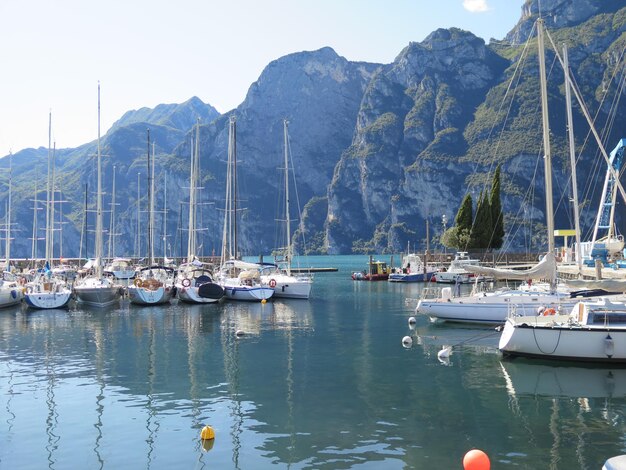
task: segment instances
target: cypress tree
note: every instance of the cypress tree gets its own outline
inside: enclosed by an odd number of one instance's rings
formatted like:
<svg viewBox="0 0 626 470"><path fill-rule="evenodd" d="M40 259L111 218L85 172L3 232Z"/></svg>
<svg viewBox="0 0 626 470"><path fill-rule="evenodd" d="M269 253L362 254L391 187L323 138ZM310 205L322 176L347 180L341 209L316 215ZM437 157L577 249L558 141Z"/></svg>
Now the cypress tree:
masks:
<svg viewBox="0 0 626 470"><path fill-rule="evenodd" d="M491 211L492 230L491 241L489 248L498 249L502 247L505 233L504 231L503 216L500 191L500 175L501 167L499 163L493 177L489 203Z"/></svg>
<svg viewBox="0 0 626 470"><path fill-rule="evenodd" d="M472 199L471 194L468 193L463 200L455 218L455 224L458 230L471 230L473 221L473 203Z"/></svg>
<svg viewBox="0 0 626 470"><path fill-rule="evenodd" d="M481 192L479 200L477 204L476 213L476 217L472 229L470 238L471 242L470 244L472 248L489 248L492 232L491 209L486 193Z"/></svg>

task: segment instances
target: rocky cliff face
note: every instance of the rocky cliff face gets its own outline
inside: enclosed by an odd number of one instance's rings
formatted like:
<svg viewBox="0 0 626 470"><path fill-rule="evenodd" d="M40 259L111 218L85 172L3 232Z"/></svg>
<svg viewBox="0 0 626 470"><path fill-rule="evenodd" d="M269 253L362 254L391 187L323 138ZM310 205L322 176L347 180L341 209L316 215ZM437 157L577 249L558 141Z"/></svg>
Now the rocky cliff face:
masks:
<svg viewBox="0 0 626 470"><path fill-rule="evenodd" d="M537 223L544 219L541 161L542 148L537 80L537 55L532 44L524 48L540 3L536 0L524 3L522 19L505 40L486 43L470 33L456 29L435 31L422 42L409 44L390 65L349 62L329 48L287 55L269 64L248 92L245 101L228 115L218 116L213 108L194 97L185 103L135 110L124 115L102 139L106 208L111 200L113 166L116 173L117 225L116 254L137 254L139 240L145 255L146 187L146 126L156 147L157 222L168 235L158 237L156 251L170 256L185 255L190 148L196 116L202 116L200 143L202 189L199 225L208 229L200 233L201 254L219 253L221 246L229 117L236 117L240 213L240 248L243 254L268 253L279 245L283 155L283 119L289 120L290 146L298 196L292 195L292 206L304 207L302 217L292 212L293 226L306 235L307 245L298 244L298 250L335 253L396 251L424 241L428 220L432 242L441 232L441 216L446 214L449 227L464 195L470 191L476 199L488 183L495 164L502 163L502 192L509 249L517 249L533 236L542 244ZM626 112L618 83L623 74L624 33L626 29L626 1L578 0L541 0L542 12L555 43L568 43L572 72L609 150L621 136L620 121ZM68 203L63 203L63 256L78 256L85 184L93 206L95 182L95 141L76 148L56 151L58 185ZM30 257L33 214L31 198L43 199L46 148L24 150L13 156L13 222L17 222L13 253L17 256ZM550 118L553 135L555 189L566 196L557 196L557 228L570 227L566 202L569 174L565 127L562 71L551 65L549 81ZM580 169L579 178L587 227L595 214L599 184L604 176L604 163L598 161L596 147L589 143L587 127L577 105L574 109ZM516 231L512 225L528 217L534 223ZM8 159L0 159L1 176L7 174ZM88 214L87 229L94 228L93 214ZM548 52L548 64L555 64L554 52ZM0 208L6 201L6 193L0 197ZM142 220L138 236L137 213ZM94 253L91 239L88 254Z"/></svg>
<svg viewBox="0 0 626 470"><path fill-rule="evenodd" d="M435 31L421 43L413 43L403 50L393 64L383 68L373 77L362 100L352 144L344 153L337 167L329 190L327 240L330 253L350 252L354 249L370 249L394 245L402 239L421 237L424 231L422 222L425 217L443 214L450 201L458 198L450 192L460 184L467 169L457 164L458 156L463 154L466 145L462 133L477 106L502 72L506 63L473 34L454 29ZM444 155L443 160L434 154Z"/></svg>

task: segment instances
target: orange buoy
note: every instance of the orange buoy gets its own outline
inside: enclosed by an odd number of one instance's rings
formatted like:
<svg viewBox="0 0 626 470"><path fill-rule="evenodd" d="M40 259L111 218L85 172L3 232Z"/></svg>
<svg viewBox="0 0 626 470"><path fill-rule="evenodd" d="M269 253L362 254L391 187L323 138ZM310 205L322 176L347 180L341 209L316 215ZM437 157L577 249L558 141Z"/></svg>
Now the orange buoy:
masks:
<svg viewBox="0 0 626 470"><path fill-rule="evenodd" d="M472 449L466 453L463 459L463 466L464 470L490 470L490 461L486 453L478 449Z"/></svg>

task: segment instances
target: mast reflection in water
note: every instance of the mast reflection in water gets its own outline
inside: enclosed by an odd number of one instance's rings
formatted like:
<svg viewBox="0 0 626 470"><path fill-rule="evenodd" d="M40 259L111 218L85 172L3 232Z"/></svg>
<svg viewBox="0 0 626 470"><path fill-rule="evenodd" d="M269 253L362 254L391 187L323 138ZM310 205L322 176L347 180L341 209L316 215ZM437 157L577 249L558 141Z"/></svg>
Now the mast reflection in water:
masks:
<svg viewBox="0 0 626 470"><path fill-rule="evenodd" d="M138 308L126 303L110 311L72 306L69 311L28 311L17 308L0 311L0 467L5 468L313 468L460 468L463 454L473 447L485 450L497 467L574 469L600 468L606 458L624 452L626 393L624 371L502 360L496 348L498 337L483 329L432 324L420 316L413 330L406 324L422 286L387 283L354 283L348 274L362 266L365 256L313 258L318 266L338 266L339 272L316 275L314 295L307 301L286 299L265 303L182 304ZM205 452L199 439L200 429L208 423L217 433L213 447ZM455 345L448 367L441 366L436 355L443 345ZM406 350L400 343L403 336L412 335L414 347Z"/></svg>

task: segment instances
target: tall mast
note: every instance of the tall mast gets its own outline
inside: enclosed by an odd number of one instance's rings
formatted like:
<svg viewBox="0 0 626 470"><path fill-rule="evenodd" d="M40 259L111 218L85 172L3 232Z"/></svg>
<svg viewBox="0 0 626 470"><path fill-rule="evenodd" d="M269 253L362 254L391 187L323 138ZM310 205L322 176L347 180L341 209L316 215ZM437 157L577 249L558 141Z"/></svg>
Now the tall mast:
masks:
<svg viewBox="0 0 626 470"><path fill-rule="evenodd" d="M150 265L154 264L153 243L153 218L152 181L152 177L151 158L150 154L151 150L150 145L150 131L148 128L147 133L147 159L148 187L148 256Z"/></svg>
<svg viewBox="0 0 626 470"><path fill-rule="evenodd" d="M35 189L35 197L33 201L33 219L32 232L31 255L31 259L34 265L37 255L38 226L37 222L38 206L38 166L36 166ZM82 239L81 241L81 248L82 246ZM82 237L82 231L81 234Z"/></svg>
<svg viewBox="0 0 626 470"><path fill-rule="evenodd" d="M96 244L95 248L96 268L96 277L99 278L102 276L102 251L103 253L102 238L103 223L102 216L102 188L101 165L100 127L100 83L98 83L98 127L97 150L97 193L96 216Z"/></svg>
<svg viewBox="0 0 626 470"><path fill-rule="evenodd" d="M284 154L285 176L285 192L286 214L286 230L287 252L287 274L291 277L291 261L292 255L290 225L290 206L289 183L289 164L288 141L288 122L285 118L284 123Z"/></svg>
<svg viewBox="0 0 626 470"><path fill-rule="evenodd" d="M540 76L542 117L543 129L544 160L546 211L546 217L548 236L548 253L554 253L554 218L553 209L552 176L551 153L549 133L548 106L547 85L545 63L544 38L544 23L542 18L539 18L537 22L538 27L537 29Z"/></svg>
<svg viewBox="0 0 626 470"><path fill-rule="evenodd" d="M51 226L52 220L51 205L52 180L51 182L52 174L52 153L51 130L51 112L49 112L49 128L48 151L48 168L46 190L46 220L45 243L45 261L49 263L52 258Z"/></svg>
<svg viewBox="0 0 626 470"><path fill-rule="evenodd" d="M12 153L10 153L9 158L9 174L8 195L7 218L6 225L6 246L5 250L6 258L6 270L9 270L10 256L11 225L11 216L12 194Z"/></svg>
<svg viewBox="0 0 626 470"><path fill-rule="evenodd" d="M187 262L190 263L193 261L196 254L196 193L197 177L199 165L199 127L200 121L198 117L196 125L196 129L195 146L192 138L191 155L190 184L189 208L188 241Z"/></svg>
<svg viewBox="0 0 626 470"><path fill-rule="evenodd" d="M232 134L233 144L232 146L233 150L233 160L232 169L233 183L232 187L233 193L233 245L232 254L236 260L238 257L238 244L237 221L237 159L236 136L236 120L234 116L231 117L231 122L233 130Z"/></svg>
<svg viewBox="0 0 626 470"><path fill-rule="evenodd" d="M108 248L108 256L111 260L115 256L114 244L115 216L115 208L116 202L115 198L116 194L116 167L114 164L113 169L112 194L111 208L109 229Z"/></svg>
<svg viewBox="0 0 626 470"><path fill-rule="evenodd" d="M141 213L140 208L140 198L141 194L140 189L140 174L138 171L137 176L137 225L136 242L137 240L136 247L136 255L137 259L141 259L141 243L140 226L141 226L140 222L141 218L140 213Z"/></svg>
<svg viewBox="0 0 626 470"><path fill-rule="evenodd" d="M571 93L569 75L568 50L566 44L563 44L564 64L566 100L567 108L566 106L567 115L570 159L572 186L572 196L574 208L574 215L576 246L575 258L579 269L579 274L582 273L581 238L578 196L575 147L571 99Z"/></svg>

